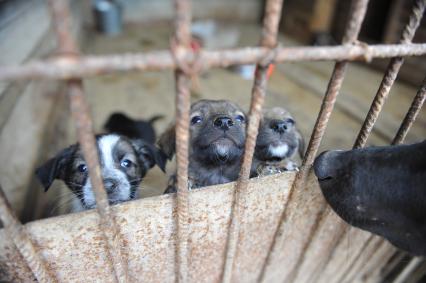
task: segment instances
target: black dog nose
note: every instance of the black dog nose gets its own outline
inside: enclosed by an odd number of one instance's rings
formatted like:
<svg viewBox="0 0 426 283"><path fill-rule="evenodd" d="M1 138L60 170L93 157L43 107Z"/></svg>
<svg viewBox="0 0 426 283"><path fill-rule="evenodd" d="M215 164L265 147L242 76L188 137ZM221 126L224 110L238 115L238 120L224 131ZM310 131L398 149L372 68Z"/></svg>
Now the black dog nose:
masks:
<svg viewBox="0 0 426 283"><path fill-rule="evenodd" d="M287 131L293 126L294 122L292 119L289 119L285 120L273 120L270 125L270 128L274 130L275 132L279 133L283 133Z"/></svg>
<svg viewBox="0 0 426 283"><path fill-rule="evenodd" d="M336 159L339 154L339 151L326 151L322 153L315 159L314 164L315 165L313 165L315 173L319 181L331 179L335 177L338 166L338 163Z"/></svg>
<svg viewBox="0 0 426 283"><path fill-rule="evenodd" d="M224 116L220 117L219 117L214 120L214 126L220 128L224 130L227 130L234 125L234 123L231 118Z"/></svg>
<svg viewBox="0 0 426 283"><path fill-rule="evenodd" d="M112 192L117 188L118 184L119 183L115 180L111 178L106 178L108 179L104 179L104 186L107 192L107 193L111 193Z"/></svg>

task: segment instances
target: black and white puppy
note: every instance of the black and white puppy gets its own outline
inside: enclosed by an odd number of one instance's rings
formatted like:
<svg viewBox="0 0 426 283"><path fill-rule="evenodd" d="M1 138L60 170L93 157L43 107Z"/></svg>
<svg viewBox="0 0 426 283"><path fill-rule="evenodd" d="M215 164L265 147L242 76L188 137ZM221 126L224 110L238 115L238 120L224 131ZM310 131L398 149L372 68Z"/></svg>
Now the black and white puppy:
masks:
<svg viewBox="0 0 426 283"><path fill-rule="evenodd" d="M104 184L109 200L110 204L114 204L130 200L135 198L140 183L147 172L151 168L156 164L164 171L165 162L157 148L142 140L131 140L125 137L114 134L98 135L96 140L99 156L102 176ZM36 174L41 183L47 191L55 179L59 179L63 181L75 195L75 199L72 210L77 211L94 208L96 206L95 199L90 180L86 163L79 144L74 144L62 150L58 154L36 170Z"/></svg>
<svg viewBox="0 0 426 283"><path fill-rule="evenodd" d="M333 210L349 224L382 236L389 240L394 245L415 255L426 256L426 141L417 144L367 148L345 151L328 151L323 153L315 160L314 169L324 196Z"/></svg>
<svg viewBox="0 0 426 283"><path fill-rule="evenodd" d="M264 109L261 121L260 122L251 172L251 177L268 175L278 173L284 171L293 171L298 169L298 165L296 160L298 155L302 158L304 150L304 141L302 136L296 127L296 122L288 111L280 107L276 107L268 109Z"/></svg>
<svg viewBox="0 0 426 283"><path fill-rule="evenodd" d="M189 153L189 169L188 173L189 177L190 188L195 188L235 181L238 177L240 169L244 146L245 138L245 130L246 126L245 115L241 108L232 102L225 100L201 100L192 104L190 112L190 130ZM175 127L173 124L167 131L160 136L159 143L160 148L170 160L175 153ZM175 176L172 176L168 187L165 193L169 193L176 192L175 183Z"/></svg>

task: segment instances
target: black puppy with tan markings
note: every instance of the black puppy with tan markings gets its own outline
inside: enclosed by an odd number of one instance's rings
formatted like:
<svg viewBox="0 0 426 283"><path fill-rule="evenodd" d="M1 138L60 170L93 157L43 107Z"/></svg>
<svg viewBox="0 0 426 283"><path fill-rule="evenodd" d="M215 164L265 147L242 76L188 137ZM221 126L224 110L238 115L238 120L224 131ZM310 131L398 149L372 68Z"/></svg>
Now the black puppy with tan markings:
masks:
<svg viewBox="0 0 426 283"><path fill-rule="evenodd" d="M245 114L239 106L227 100L201 100L192 104L190 112L189 171L188 170L190 188L195 188L235 181L238 177L244 148L246 123L245 118ZM175 150L175 127L173 124L160 138L158 143L162 151L166 154L169 159L173 157ZM167 189L164 193L171 193L176 192L176 177L172 176Z"/></svg>
<svg viewBox="0 0 426 283"><path fill-rule="evenodd" d="M298 169L297 161L298 157L302 158L304 150L304 141L302 136L296 126L296 122L288 111L280 107L275 107L268 109L264 109L262 118L260 124L252 166L251 173L251 177L258 176L263 176L278 173L285 171L293 171Z"/></svg>
<svg viewBox="0 0 426 283"><path fill-rule="evenodd" d="M99 156L102 176L104 184L110 204L114 204L130 200L135 198L139 185L149 169L156 164L164 171L165 161L159 151L156 147L142 140L133 140L115 134L97 135L96 140ZM55 179L59 179L63 181L73 193L76 197L73 202L72 211L79 211L96 207L95 198L90 180L86 163L79 144L74 144L62 150L54 157L37 169L36 174L46 191L47 191Z"/></svg>

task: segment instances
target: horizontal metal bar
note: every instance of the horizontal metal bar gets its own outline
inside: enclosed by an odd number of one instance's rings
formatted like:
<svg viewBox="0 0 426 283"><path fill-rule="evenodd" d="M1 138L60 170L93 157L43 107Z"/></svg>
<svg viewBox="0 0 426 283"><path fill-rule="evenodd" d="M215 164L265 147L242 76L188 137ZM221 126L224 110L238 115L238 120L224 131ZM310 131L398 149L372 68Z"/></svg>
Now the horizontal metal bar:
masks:
<svg viewBox="0 0 426 283"><path fill-rule="evenodd" d="M426 55L426 44L417 44L368 45L362 44L319 47L278 47L272 50L262 47L251 47L235 49L212 51L203 50L197 55L187 51L179 60L186 65L200 65L199 71L215 67L228 67L234 65L261 63L266 58L270 57L270 52L274 52L274 62L278 63L287 62L312 61L339 61L343 60L354 61L368 61L375 58L383 58ZM156 52L125 54L115 54L104 56L96 56L90 55L78 57L64 55L43 61L36 61L17 66L0 66L0 81L7 80L38 79L64 79L79 78L120 72L139 71L156 71L177 68L177 63L170 51L154 51Z"/></svg>

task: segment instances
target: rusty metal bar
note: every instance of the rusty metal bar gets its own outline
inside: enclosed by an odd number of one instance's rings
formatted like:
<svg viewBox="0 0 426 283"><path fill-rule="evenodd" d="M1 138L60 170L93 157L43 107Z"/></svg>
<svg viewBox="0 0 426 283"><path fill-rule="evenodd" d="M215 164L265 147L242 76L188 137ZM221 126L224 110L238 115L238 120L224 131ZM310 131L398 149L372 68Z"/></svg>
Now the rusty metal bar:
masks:
<svg viewBox="0 0 426 283"><path fill-rule="evenodd" d="M390 61L389 65L374 99L353 147L358 148L364 147L371 132L383 106L389 94L391 88L404 61L403 57L395 57ZM402 44L407 44L411 42L417 29L420 24L426 5L426 0L417 0L414 5L409 21L404 30L400 42Z"/></svg>
<svg viewBox="0 0 426 283"><path fill-rule="evenodd" d="M393 84L404 61L403 57L394 57L390 62L371 106L354 144L353 148L360 148L364 147L378 117ZM400 44L406 44L410 43L414 37L415 32L420 24L423 15L425 11L426 4L426 0L417 0L414 4L407 24L404 29L400 40ZM402 131L405 131L404 138L414 120L410 121L404 119L402 127ZM366 240L366 244L359 250L357 257L361 255L367 247L367 244L375 237L372 235ZM344 235L348 233L348 228L345 224L337 228L342 230L342 235L339 240L345 239ZM394 140L395 143L402 142L403 138L398 136L399 130ZM409 114L412 109L411 106L406 117L408 120L413 113ZM416 103L417 94L416 96L412 104ZM381 241L385 241L382 238ZM404 123L409 123L405 125Z"/></svg>
<svg viewBox="0 0 426 283"><path fill-rule="evenodd" d="M189 49L191 37L190 31L191 21L191 4L190 0L174 0L175 10L174 35L174 42L170 51L174 54L175 63L178 65L175 73L176 83L176 150L177 172L177 236L176 240L177 270L177 282L188 282L189 275L188 270L188 250L189 228L189 198L188 185L189 123L190 101L190 74L186 73L189 67L182 64L181 59Z"/></svg>
<svg viewBox="0 0 426 283"><path fill-rule="evenodd" d="M122 54L114 54L103 56L89 55L78 57L58 56L45 61L35 61L17 66L0 66L0 80L39 79L67 79L110 74L119 72L144 71L156 71L178 68L177 64L170 51L155 51L144 53ZM419 56L426 55L426 44L421 44L361 45L351 45L320 47L276 47L274 62L279 63L290 62L336 60L361 61L368 61L375 58L387 58L409 56ZM202 63L202 70L217 67L228 67L234 65L261 63L268 55L270 49L263 47L248 47L244 48L211 51L203 50L196 56L192 53L185 53L180 59L183 64L194 65L196 61Z"/></svg>
<svg viewBox="0 0 426 283"><path fill-rule="evenodd" d="M347 61L342 61L336 63L330 80L315 124L311 136L302 164L301 169L296 176L292 186L288 202L292 201L293 192L300 189L305 183L311 166L313 162L328 123L329 119L334 107L335 102L343 81L347 63ZM354 2L350 19L348 23L343 41L343 45L350 45L356 43L357 39L367 8L368 0L359 0ZM260 281L263 281L265 273L272 260L272 254L276 252L277 246L277 238L281 235L283 230L292 228L284 225L288 217L287 204L281 215L278 227L277 228L269 251L260 275ZM305 250L310 242L308 238L304 247ZM292 272L291 277L295 276L297 272ZM289 278L285 278L290 282L293 281ZM314 231L317 228L313 227Z"/></svg>
<svg viewBox="0 0 426 283"><path fill-rule="evenodd" d="M397 133L392 142L393 145L404 143L403 142L408 132L418 115L426 99L426 76L424 80L423 80L421 88L418 91L402 123Z"/></svg>
<svg viewBox="0 0 426 283"><path fill-rule="evenodd" d="M240 221L243 213L241 205L241 194L246 190L250 174L251 165L254 152L260 119L266 93L267 77L267 73L269 66L274 60L276 53L277 40L279 24L283 2L283 0L267 0L260 45L269 49L270 53L265 60L256 65L256 70L248 119L248 123L246 131L246 139L243 159L239 176L234 193L231 214L231 221L228 232L228 236L225 254L222 282L231 282L238 245L238 240Z"/></svg>
<svg viewBox="0 0 426 283"><path fill-rule="evenodd" d="M118 282L128 282L127 263L124 259L121 247L121 242L119 230L115 219L110 208L107 195L103 185L97 150L93 130L92 120L89 113L89 108L85 99L81 80L77 79L67 81L68 92L72 117L76 125L78 138L89 170L89 174L96 201L96 207L99 214L100 222L100 227L106 242L108 259L114 272L114 279ZM75 57L78 53L77 45L71 35L71 18L68 4L68 1L49 0L48 2L51 14L53 28L57 39L58 51L61 54L67 54Z"/></svg>
<svg viewBox="0 0 426 283"><path fill-rule="evenodd" d="M403 62L403 57L398 57L392 59L380 86L363 126L355 142L354 148L363 147L371 131L383 105L386 97L387 96L399 70ZM412 13L410 16L409 22L405 28L400 42L402 44L409 44L414 36L415 31L419 25L425 8L426 0L416 1ZM329 242L329 246L321 247L328 253L323 255L323 259L328 259L333 251L332 245L336 246L344 237L349 228L346 223L342 223L335 226L335 233L331 242ZM322 217L318 225L319 228L327 221L327 217ZM319 266L326 264L326 260L319 260ZM331 210L328 206L326 210ZM325 211L323 215L328 215ZM296 269L295 274L299 271ZM361 249L364 250L365 246ZM302 258L299 260L303 260L303 256Z"/></svg>
<svg viewBox="0 0 426 283"><path fill-rule="evenodd" d="M24 227L20 222L13 211L7 199L1 186L0 187L0 220L4 227L6 235L11 239L21 256L21 264L28 267L38 282L57 282L53 273L48 267L34 246Z"/></svg>

